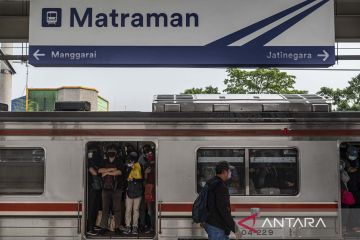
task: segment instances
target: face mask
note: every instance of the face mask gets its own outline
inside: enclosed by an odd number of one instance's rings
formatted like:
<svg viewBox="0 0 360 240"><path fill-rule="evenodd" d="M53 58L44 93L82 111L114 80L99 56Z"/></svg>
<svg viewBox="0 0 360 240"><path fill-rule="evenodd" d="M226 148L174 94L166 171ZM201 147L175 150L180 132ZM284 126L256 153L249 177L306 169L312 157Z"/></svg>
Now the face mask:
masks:
<svg viewBox="0 0 360 240"><path fill-rule="evenodd" d="M153 154L150 152L145 155L145 156L148 161L153 161Z"/></svg>
<svg viewBox="0 0 360 240"><path fill-rule="evenodd" d="M117 155L116 154L115 152L108 152L108 154L107 154L109 158L113 158Z"/></svg>
<svg viewBox="0 0 360 240"><path fill-rule="evenodd" d="M357 157L355 156L349 156L349 158L348 156L349 160L353 161L357 159Z"/></svg>
<svg viewBox="0 0 360 240"><path fill-rule="evenodd" d="M232 174L230 170L228 172L228 180L230 180L232 176Z"/></svg>

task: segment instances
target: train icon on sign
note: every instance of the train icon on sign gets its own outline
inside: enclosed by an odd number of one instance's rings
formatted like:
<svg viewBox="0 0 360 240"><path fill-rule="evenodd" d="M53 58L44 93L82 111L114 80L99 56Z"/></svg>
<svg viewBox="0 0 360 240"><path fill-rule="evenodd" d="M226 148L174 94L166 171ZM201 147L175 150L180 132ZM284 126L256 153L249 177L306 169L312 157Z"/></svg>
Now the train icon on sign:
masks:
<svg viewBox="0 0 360 240"><path fill-rule="evenodd" d="M62 13L62 9L60 8L43 8L42 11L42 27L61 27Z"/></svg>
<svg viewBox="0 0 360 240"><path fill-rule="evenodd" d="M54 24L55 26L57 23L57 18L58 20L57 15L58 13L55 11L49 11L48 13L47 11L46 21L48 25Z"/></svg>

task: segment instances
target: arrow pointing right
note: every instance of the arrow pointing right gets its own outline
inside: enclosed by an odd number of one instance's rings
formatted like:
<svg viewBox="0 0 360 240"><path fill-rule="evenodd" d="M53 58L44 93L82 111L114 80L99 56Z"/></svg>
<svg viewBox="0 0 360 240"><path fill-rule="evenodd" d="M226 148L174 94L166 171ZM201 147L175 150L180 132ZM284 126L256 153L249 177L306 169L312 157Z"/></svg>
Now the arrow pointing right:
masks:
<svg viewBox="0 0 360 240"><path fill-rule="evenodd" d="M328 59L330 55L329 54L326 50L323 50L323 54L319 54L316 56L323 58L323 62L324 62Z"/></svg>
<svg viewBox="0 0 360 240"><path fill-rule="evenodd" d="M36 60L39 60L39 57L44 56L45 56L45 53L39 53L40 51L38 48L34 53L33 55Z"/></svg>

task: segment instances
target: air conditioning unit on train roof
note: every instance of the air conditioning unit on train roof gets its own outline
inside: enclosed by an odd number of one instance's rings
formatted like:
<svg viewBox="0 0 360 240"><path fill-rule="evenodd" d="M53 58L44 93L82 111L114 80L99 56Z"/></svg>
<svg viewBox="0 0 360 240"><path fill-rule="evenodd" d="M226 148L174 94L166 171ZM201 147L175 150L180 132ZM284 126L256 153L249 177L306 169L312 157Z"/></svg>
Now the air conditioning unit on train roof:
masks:
<svg viewBox="0 0 360 240"><path fill-rule="evenodd" d="M160 95L155 95L153 101L153 112L330 112L332 101L316 94L198 94L194 95L188 94L164 94Z"/></svg>

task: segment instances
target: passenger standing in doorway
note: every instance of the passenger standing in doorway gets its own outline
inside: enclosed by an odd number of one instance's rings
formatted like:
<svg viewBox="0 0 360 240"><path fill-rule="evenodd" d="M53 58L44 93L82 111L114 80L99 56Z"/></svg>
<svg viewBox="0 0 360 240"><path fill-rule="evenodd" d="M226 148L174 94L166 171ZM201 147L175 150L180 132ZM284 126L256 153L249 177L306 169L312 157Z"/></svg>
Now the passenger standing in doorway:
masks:
<svg viewBox="0 0 360 240"><path fill-rule="evenodd" d="M150 229L149 228L147 224L147 205L145 201L145 197L143 196L140 204L139 215L139 232L146 232ZM147 155L149 155L150 151L152 154L152 150L150 145L146 144L142 147L142 153L139 158L139 160L138 160L141 167L143 176L145 176L145 171L149 164L148 160L147 159ZM144 180L144 193L145 191L145 178Z"/></svg>
<svg viewBox="0 0 360 240"><path fill-rule="evenodd" d="M349 192L348 183L350 181L350 177L346 170L346 162L342 160L340 160L340 165L339 163L340 171L340 179L341 199L341 205L342 229L343 235L344 233L345 235L348 230L348 226L350 214L350 210L351 206L355 204L355 200L351 192Z"/></svg>
<svg viewBox="0 0 360 240"><path fill-rule="evenodd" d="M122 230L121 217L121 204L122 196L124 189L126 185L125 171L124 167L121 162L117 157L117 153L116 146L112 145L107 148L106 158L103 162L102 167L97 171L101 174L103 182L102 199L102 209L101 228L100 234L104 234L108 226L108 222L111 203L113 208L112 213L114 214L115 222L115 226L116 232L120 232Z"/></svg>
<svg viewBox="0 0 360 240"><path fill-rule="evenodd" d="M231 168L228 162L222 161L216 164L216 175L207 182L209 189L207 203L208 213L208 217L204 227L208 235L208 240L228 240L230 232L234 232L237 239L242 237L239 228L232 218L231 213L230 197L226 182L231 179Z"/></svg>
<svg viewBox="0 0 360 240"><path fill-rule="evenodd" d="M349 166L347 169L348 174L350 178L350 179L347 186L349 190L353 195L355 199L355 205L351 206L352 210L351 211L350 222L351 230L354 232L360 233L360 186L359 155L358 150L357 148L353 146L348 146L346 154L349 162Z"/></svg>
<svg viewBox="0 0 360 240"><path fill-rule="evenodd" d="M148 233L154 232L155 228L155 166L156 168L154 155L152 151L148 151L146 155L147 164L145 165L144 178L145 187L144 198L145 203L146 207L146 211L148 214L150 218L150 225L146 230L145 232Z"/></svg>
<svg viewBox="0 0 360 240"><path fill-rule="evenodd" d="M99 168L101 164L102 158L101 154L99 149L93 148L94 149L89 149L88 154L88 197L87 214L88 212L87 221L87 235L94 236L98 235L98 230L101 230L95 225L96 219L98 212L101 207L101 178L98 173Z"/></svg>
<svg viewBox="0 0 360 240"><path fill-rule="evenodd" d="M128 155L127 164L129 170L129 174L127 180L128 185L127 186L126 197L125 201L126 209L125 218L126 228L124 232L126 234L138 234L138 230L139 210L142 197L143 193L143 187L142 172L141 167L138 161L138 155L136 152L132 152ZM132 223L132 231L131 230L131 221Z"/></svg>

